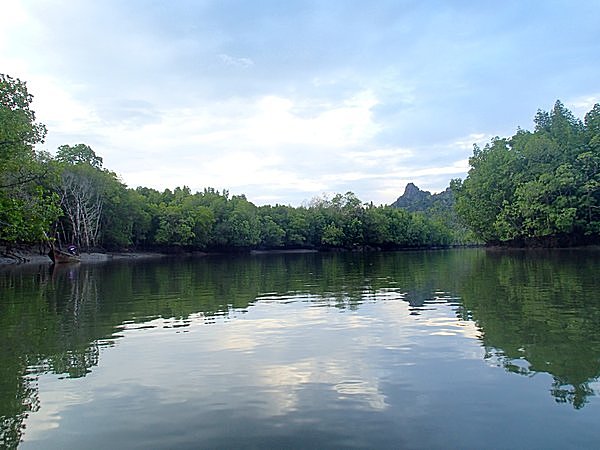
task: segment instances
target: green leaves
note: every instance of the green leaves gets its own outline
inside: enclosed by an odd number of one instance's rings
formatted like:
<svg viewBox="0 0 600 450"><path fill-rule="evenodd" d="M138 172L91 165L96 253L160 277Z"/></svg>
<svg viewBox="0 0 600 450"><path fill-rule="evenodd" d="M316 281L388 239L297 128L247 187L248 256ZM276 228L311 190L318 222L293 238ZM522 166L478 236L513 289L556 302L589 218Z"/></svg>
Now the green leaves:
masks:
<svg viewBox="0 0 600 450"><path fill-rule="evenodd" d="M59 146L56 156L56 159L59 163L71 165L84 164L96 169L102 169L103 159L95 154L91 147L85 144L78 144L74 146L66 145Z"/></svg>
<svg viewBox="0 0 600 450"><path fill-rule="evenodd" d="M34 242L44 238L44 233L59 214L58 199L47 187L47 182L51 172L46 156L35 152L34 145L42 143L46 133L45 125L35 122L35 114L30 108L33 97L28 93L25 82L0 73L0 240L10 243L23 242Z"/></svg>
<svg viewBox="0 0 600 450"><path fill-rule="evenodd" d="M533 133L520 130L508 140L495 139L482 150L476 148L470 161L471 169L467 178L462 183L456 182L457 211L463 220L486 242L515 241L557 237L568 243L587 242L586 236L597 235L600 224L600 150L598 134L600 127L600 108L597 104L586 116L585 124L577 119L558 100L551 112L538 111L535 120L536 127Z"/></svg>
<svg viewBox="0 0 600 450"><path fill-rule="evenodd" d="M97 247L116 249L133 245L150 248L156 246L176 246L201 249L232 250L256 248L339 248L354 249L369 246L387 248L436 246L455 242L454 230L440 214L425 216L390 207L366 205L352 192L315 200L307 207L276 206L258 207L241 195L230 196L228 191L220 192L210 188L194 193L186 186L162 192L147 188L128 189L113 172L103 168L103 160L88 144L60 145L55 157L35 151L34 146L43 142L46 132L45 126L35 122L35 114L30 108L33 97L28 93L25 82L0 74L0 240L7 242L32 242L42 239L45 233L53 236L58 235L61 242L75 242L83 249ZM495 147L508 146L505 141L500 140L492 146L476 152L472 160L474 166L489 166L488 159L495 155ZM593 176L589 174L587 207L591 212L594 207L596 187ZM484 214L495 213L493 201L482 201ZM596 160L588 158L580 163L592 171ZM500 186L507 178L502 175L497 178L494 187ZM468 180L463 184L467 193L472 182ZM596 116L592 115L589 120L596 124Z"/></svg>
<svg viewBox="0 0 600 450"><path fill-rule="evenodd" d="M35 113L29 108L34 98L27 91L26 83L4 74L0 74L0 163L27 151L31 152L34 145L43 142L46 134L46 129L44 125L35 122Z"/></svg>

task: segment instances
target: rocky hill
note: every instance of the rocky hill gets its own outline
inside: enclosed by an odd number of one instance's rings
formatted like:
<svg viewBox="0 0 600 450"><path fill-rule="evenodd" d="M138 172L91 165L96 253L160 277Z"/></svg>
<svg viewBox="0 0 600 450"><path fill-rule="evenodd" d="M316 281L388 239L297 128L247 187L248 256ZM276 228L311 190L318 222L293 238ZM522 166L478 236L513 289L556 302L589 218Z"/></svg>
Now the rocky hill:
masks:
<svg viewBox="0 0 600 450"><path fill-rule="evenodd" d="M454 203L454 198L452 192L449 187L444 191L436 194L432 194L428 191L422 191L414 183L409 183L406 187L404 193L390 206L404 209L411 212L427 212L435 209L436 211L452 210Z"/></svg>

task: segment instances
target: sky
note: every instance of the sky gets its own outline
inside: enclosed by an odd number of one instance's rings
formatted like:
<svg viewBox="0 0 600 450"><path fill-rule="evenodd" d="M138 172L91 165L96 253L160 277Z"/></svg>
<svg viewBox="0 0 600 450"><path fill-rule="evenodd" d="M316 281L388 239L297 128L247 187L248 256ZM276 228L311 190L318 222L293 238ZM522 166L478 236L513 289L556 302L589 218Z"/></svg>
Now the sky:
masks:
<svg viewBox="0 0 600 450"><path fill-rule="evenodd" d="M363 201L389 205L401 194L409 181L430 192L444 191L452 178L465 178L474 144L485 145L495 136L511 136L518 128L532 129L536 110L550 110L558 98L580 119L600 100L600 2L596 0L490 1L334 0L324 1L226 0L4 0L0 17L0 72L27 82L37 119L48 127L48 136L39 149L54 153L59 145L86 143L104 160L104 167L115 172L128 187L146 186L161 190L186 185L194 192L209 187L244 195L255 204L302 205L314 197L352 191Z"/></svg>

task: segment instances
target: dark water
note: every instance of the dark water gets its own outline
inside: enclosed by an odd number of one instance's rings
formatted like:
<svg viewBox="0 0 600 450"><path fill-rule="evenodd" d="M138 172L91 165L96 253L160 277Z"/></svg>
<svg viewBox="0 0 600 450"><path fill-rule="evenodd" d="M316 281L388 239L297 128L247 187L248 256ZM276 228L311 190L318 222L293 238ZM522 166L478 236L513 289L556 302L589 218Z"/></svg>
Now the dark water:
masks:
<svg viewBox="0 0 600 450"><path fill-rule="evenodd" d="M420 448L598 448L600 444L600 304L600 251L493 252L482 250L455 251L372 254L300 254L128 262L63 267L53 273L47 266L13 268L0 270L0 446L30 448Z"/></svg>

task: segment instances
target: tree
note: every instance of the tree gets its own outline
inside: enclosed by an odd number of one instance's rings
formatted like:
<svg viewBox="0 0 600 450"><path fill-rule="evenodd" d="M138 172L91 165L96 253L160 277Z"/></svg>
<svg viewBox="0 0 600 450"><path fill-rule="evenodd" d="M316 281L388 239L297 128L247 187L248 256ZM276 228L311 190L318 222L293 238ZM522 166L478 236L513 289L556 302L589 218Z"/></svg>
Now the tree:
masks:
<svg viewBox="0 0 600 450"><path fill-rule="evenodd" d="M209 245L214 219L212 211L207 207L202 205L202 200L199 194L192 195L187 187L182 188L176 188L171 203L163 202L159 205L159 225L156 234L156 243L168 245L187 246L193 246L197 248L205 248Z"/></svg>
<svg viewBox="0 0 600 450"><path fill-rule="evenodd" d="M60 180L56 187L65 218L59 224L59 231L64 241L72 242L85 249L93 248L102 244L102 227L110 222L114 224L110 230L114 244L129 244L130 238L128 228L127 221L123 222L119 216L112 217L109 222L106 218L105 210L111 201L113 202L108 209L117 212L117 206L124 196L125 186L120 183L116 174L102 168L102 160L88 145L78 144L73 146L63 145L58 148L56 159L60 173ZM118 230L113 226L120 223L125 229ZM123 215L128 213L122 209Z"/></svg>
<svg viewBox="0 0 600 450"><path fill-rule="evenodd" d="M0 172L4 173L9 170L16 171L29 163L34 157L34 146L43 142L46 134L46 126L35 121L35 113L30 107L34 97L27 90L26 83L4 74L0 74ZM26 173L19 173L23 177L15 181L23 183L30 181Z"/></svg>
<svg viewBox="0 0 600 450"><path fill-rule="evenodd" d="M278 248L283 246L286 234L283 228L278 224L275 221L270 215L260 215L260 241L261 245L267 248Z"/></svg>
<svg viewBox="0 0 600 450"><path fill-rule="evenodd" d="M346 238L342 229L336 225L332 221L332 223L326 225L323 230L321 241L325 246L338 247L343 247L346 241Z"/></svg>
<svg viewBox="0 0 600 450"><path fill-rule="evenodd" d="M551 242L569 244L591 242L598 239L600 228L600 154L598 132L600 121L600 109L597 105L586 115L585 123L574 117L558 100L550 112L538 111L535 118L535 129L533 133L519 129L510 139L495 139L482 150L476 147L470 160L471 168L465 181L453 181L453 188L457 193L456 209L460 217L485 242Z"/></svg>
<svg viewBox="0 0 600 450"><path fill-rule="evenodd" d="M63 240L72 242L83 248L87 249L98 244L104 199L98 182L91 167L70 167L63 171L60 184L58 188L61 204L67 223L62 225Z"/></svg>
<svg viewBox="0 0 600 450"><path fill-rule="evenodd" d="M120 249L142 244L150 233L152 213L151 214L152 204L146 204L144 197L135 190L129 189L116 178L106 180L104 194L103 211L101 219L101 240L102 246L108 249Z"/></svg>
<svg viewBox="0 0 600 450"><path fill-rule="evenodd" d="M10 243L21 242L31 242L43 239L45 232L58 215L57 198L53 193L45 188L45 182L51 175L49 171L49 156L43 153L36 153L34 146L43 143L46 133L45 125L35 122L35 114L31 107L33 96L27 92L26 83L0 73L0 240Z"/></svg>
<svg viewBox="0 0 600 450"><path fill-rule="evenodd" d="M511 202L514 191L514 178L517 161L506 139L494 138L491 143L487 145L482 149L475 145L473 155L469 160L471 167L467 179L462 182L455 182L452 188L457 194L456 204L455 208L461 217L478 236L485 241L496 241L500 239L502 234L496 222L505 202Z"/></svg>
<svg viewBox="0 0 600 450"><path fill-rule="evenodd" d="M250 202L243 196L233 196L230 201L231 210L226 220L221 223L222 226L221 231L226 240L226 246L233 248L250 248L256 246L260 241L260 224L256 206Z"/></svg>
<svg viewBox="0 0 600 450"><path fill-rule="evenodd" d="M58 162L72 165L85 164L95 169L102 170L103 159L95 154L91 147L85 144L77 144L73 146L67 145L59 146L57 151L56 158Z"/></svg>

